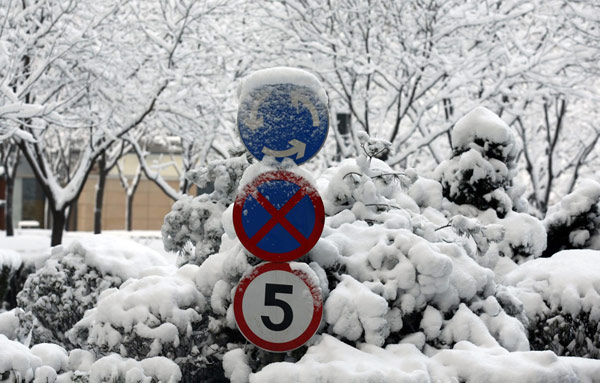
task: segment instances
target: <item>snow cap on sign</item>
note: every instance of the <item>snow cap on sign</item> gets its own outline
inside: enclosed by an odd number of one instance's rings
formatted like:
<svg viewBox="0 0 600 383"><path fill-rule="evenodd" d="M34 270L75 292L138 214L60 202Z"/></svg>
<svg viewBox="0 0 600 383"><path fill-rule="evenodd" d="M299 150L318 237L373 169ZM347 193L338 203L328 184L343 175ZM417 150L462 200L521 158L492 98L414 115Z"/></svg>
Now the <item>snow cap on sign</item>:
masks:
<svg viewBox="0 0 600 383"><path fill-rule="evenodd" d="M307 87L317 95L319 99L324 105L328 105L328 100L326 92L318 78L312 74L304 70L290 67L275 67L256 71L244 78L239 84L237 94L239 100L243 100L252 91L267 85L284 84L292 84Z"/></svg>
<svg viewBox="0 0 600 383"><path fill-rule="evenodd" d="M280 163L272 157L265 156L262 161L251 164L244 172L239 182L238 192L242 192L246 186L253 181L259 176L264 173L280 170L285 170L296 174L301 177L305 178L311 185L316 185L316 180L310 171L297 165L290 159L285 159Z"/></svg>

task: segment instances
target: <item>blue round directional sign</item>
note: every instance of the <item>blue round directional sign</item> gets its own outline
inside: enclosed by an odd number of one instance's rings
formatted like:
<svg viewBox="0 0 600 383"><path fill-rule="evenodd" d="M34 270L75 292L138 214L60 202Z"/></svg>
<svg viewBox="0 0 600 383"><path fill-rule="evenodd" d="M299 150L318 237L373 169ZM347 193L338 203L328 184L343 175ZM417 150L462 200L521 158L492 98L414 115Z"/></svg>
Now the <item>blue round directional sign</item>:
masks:
<svg viewBox="0 0 600 383"><path fill-rule="evenodd" d="M323 229L325 219L323 202L315 188L306 180L297 174L287 171L280 170L263 173L246 186L236 199L233 211L233 221L235 230L239 240L250 253L266 261L279 262L285 262L295 260L310 251L319 239Z"/></svg>
<svg viewBox="0 0 600 383"><path fill-rule="evenodd" d="M291 158L298 164L304 163L318 153L326 138L328 130L328 107L311 88L294 84L277 84L262 86L250 92L241 100L237 118L240 135L245 146L253 156L260 160L266 155L274 157L280 160L284 158Z"/></svg>

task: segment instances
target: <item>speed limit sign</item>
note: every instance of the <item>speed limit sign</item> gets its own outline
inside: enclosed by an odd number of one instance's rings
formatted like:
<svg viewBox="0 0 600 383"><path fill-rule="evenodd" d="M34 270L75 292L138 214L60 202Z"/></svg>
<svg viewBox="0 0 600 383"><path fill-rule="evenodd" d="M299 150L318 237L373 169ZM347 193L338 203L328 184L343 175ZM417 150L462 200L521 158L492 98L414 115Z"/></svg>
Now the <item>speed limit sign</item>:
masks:
<svg viewBox="0 0 600 383"><path fill-rule="evenodd" d="M320 289L308 274L299 269L293 269L289 263L263 263L253 269L251 273L242 279L238 285L233 301L235 319L240 331L250 342L267 351L276 352L290 351L303 345L316 333L322 318L322 297Z"/></svg>

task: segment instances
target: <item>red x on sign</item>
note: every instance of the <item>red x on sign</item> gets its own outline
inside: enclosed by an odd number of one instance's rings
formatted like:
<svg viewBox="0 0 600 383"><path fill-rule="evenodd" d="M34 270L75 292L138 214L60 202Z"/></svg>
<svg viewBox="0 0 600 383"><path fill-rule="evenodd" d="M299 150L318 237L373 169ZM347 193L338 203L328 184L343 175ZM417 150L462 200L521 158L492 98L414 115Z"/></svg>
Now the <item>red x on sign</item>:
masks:
<svg viewBox="0 0 600 383"><path fill-rule="evenodd" d="M233 220L236 233L240 241L249 252L258 257L268 261L285 262L297 259L312 249L318 240L322 232L324 224L324 209L322 201L316 190L307 180L292 172L282 170L263 173L246 186L236 199L233 212Z"/></svg>

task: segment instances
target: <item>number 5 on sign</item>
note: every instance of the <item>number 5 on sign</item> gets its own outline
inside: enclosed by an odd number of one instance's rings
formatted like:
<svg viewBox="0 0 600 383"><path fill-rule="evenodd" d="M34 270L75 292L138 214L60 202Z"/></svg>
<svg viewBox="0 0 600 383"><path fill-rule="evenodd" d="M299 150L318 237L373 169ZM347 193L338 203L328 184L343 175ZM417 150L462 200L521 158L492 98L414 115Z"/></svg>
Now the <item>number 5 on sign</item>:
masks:
<svg viewBox="0 0 600 383"><path fill-rule="evenodd" d="M265 350L275 352L284 352L300 347L310 339L318 329L322 316L322 298L320 289L306 273L300 270L295 270L287 263L264 263L254 268L251 273L241 280L236 290L233 303L236 322L243 335L252 343Z"/></svg>

